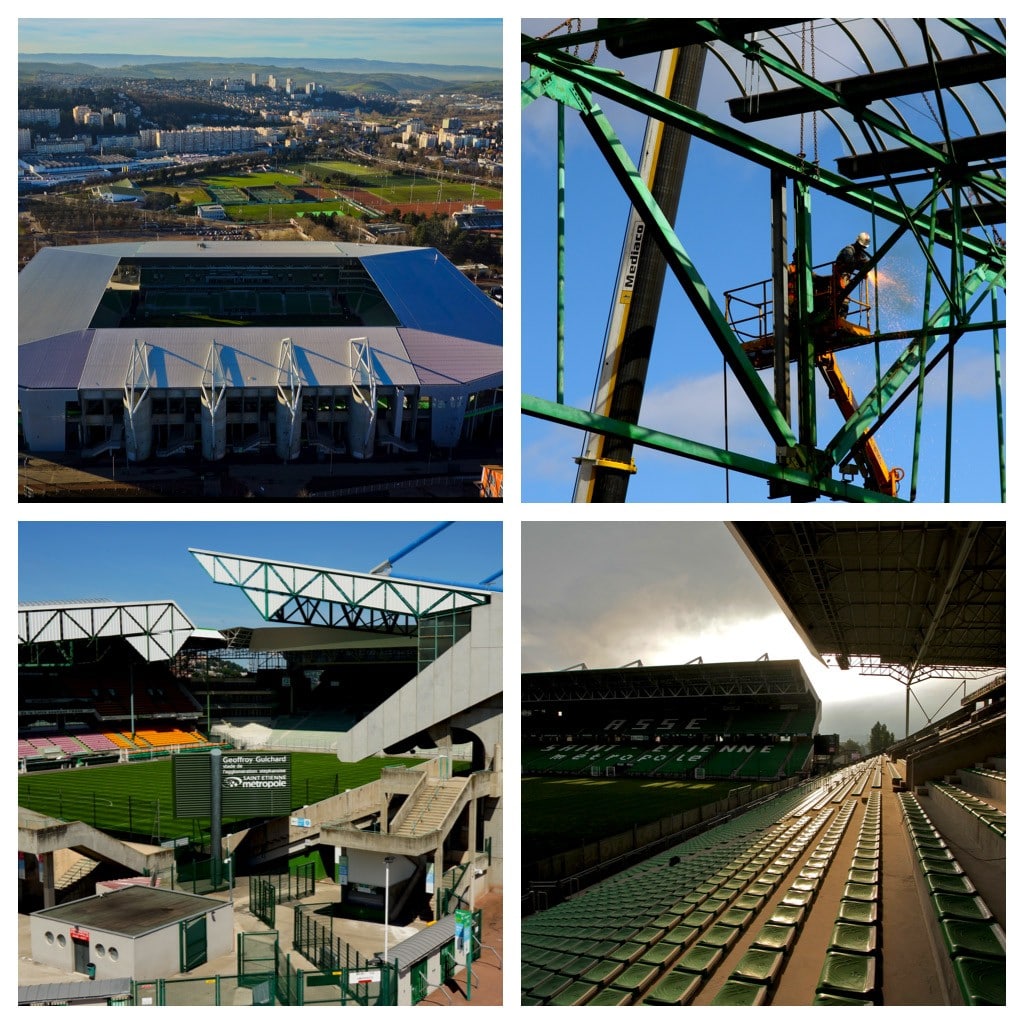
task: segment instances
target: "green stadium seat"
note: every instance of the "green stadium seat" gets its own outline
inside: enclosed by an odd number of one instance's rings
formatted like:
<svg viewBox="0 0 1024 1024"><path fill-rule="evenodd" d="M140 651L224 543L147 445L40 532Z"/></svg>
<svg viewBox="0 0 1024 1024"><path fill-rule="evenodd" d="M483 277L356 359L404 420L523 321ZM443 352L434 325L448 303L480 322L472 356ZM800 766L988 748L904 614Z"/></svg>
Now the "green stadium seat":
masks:
<svg viewBox="0 0 1024 1024"><path fill-rule="evenodd" d="M873 925L865 925L841 922L837 922L832 932L828 948L850 953L869 954L874 955L877 951L877 927Z"/></svg>
<svg viewBox="0 0 1024 1024"><path fill-rule="evenodd" d="M726 950L731 949L738 939L741 929L722 924L716 924L707 929L701 936L699 941L705 945L718 947Z"/></svg>
<svg viewBox="0 0 1024 1024"><path fill-rule="evenodd" d="M728 904L728 900L713 897L705 900L699 907L698 910L712 915L715 915L722 911Z"/></svg>
<svg viewBox="0 0 1024 1024"><path fill-rule="evenodd" d="M790 887L783 896L780 901L780 905L789 906L809 907L813 901L814 895L814 889L797 889Z"/></svg>
<svg viewBox="0 0 1024 1024"><path fill-rule="evenodd" d="M629 1005L632 1001L632 996L630 992L625 990L620 990L609 986L597 992L590 1000L587 1005L590 1006L616 1006Z"/></svg>
<svg viewBox="0 0 1024 1024"><path fill-rule="evenodd" d="M976 895L977 891L969 879L964 875L949 874L936 872L928 872L924 877L925 883L932 895L938 893L955 895L972 896Z"/></svg>
<svg viewBox="0 0 1024 1024"><path fill-rule="evenodd" d="M679 970L672 970L652 988L643 1001L646 1005L687 1005L704 981L700 974Z"/></svg>
<svg viewBox="0 0 1024 1024"><path fill-rule="evenodd" d="M640 930L633 935L631 941L642 943L649 946L661 940L666 933L666 929L662 928L648 927Z"/></svg>
<svg viewBox="0 0 1024 1024"><path fill-rule="evenodd" d="M528 991L548 978L551 972L545 969L536 967L530 967L522 971L520 982L522 991Z"/></svg>
<svg viewBox="0 0 1024 1024"><path fill-rule="evenodd" d="M772 913L768 923L798 928L802 923L807 911L807 906L803 904L788 904L780 903Z"/></svg>
<svg viewBox="0 0 1024 1024"><path fill-rule="evenodd" d="M562 991L572 983L572 979L563 976L558 974L550 974L547 978L530 989L530 995L543 1000L548 1000Z"/></svg>
<svg viewBox="0 0 1024 1024"><path fill-rule="evenodd" d="M634 997L657 977L659 972L658 968L648 964L638 963L627 968L613 980L611 987L631 992Z"/></svg>
<svg viewBox="0 0 1024 1024"><path fill-rule="evenodd" d="M605 958L621 944L614 940L607 939L598 943L586 951L588 955L598 958Z"/></svg>
<svg viewBox="0 0 1024 1024"><path fill-rule="evenodd" d="M711 1006L750 1006L765 1005L767 998L767 986L739 980L728 979L712 1000Z"/></svg>
<svg viewBox="0 0 1024 1024"><path fill-rule="evenodd" d="M656 944L646 951L638 962L650 964L663 968L670 964L680 954L680 947L676 944L665 941Z"/></svg>
<svg viewBox="0 0 1024 1024"><path fill-rule="evenodd" d="M852 900L842 900L839 905L839 909L836 916L837 921L861 925L875 925L878 919L877 904L872 902Z"/></svg>
<svg viewBox="0 0 1024 1024"><path fill-rule="evenodd" d="M706 979L721 960L724 954L721 948L698 944L685 951L676 965L676 969L684 970L699 974Z"/></svg>
<svg viewBox="0 0 1024 1024"><path fill-rule="evenodd" d="M746 892L739 896L733 903L733 908L755 912L759 911L765 902L765 897L759 896Z"/></svg>
<svg viewBox="0 0 1024 1024"><path fill-rule="evenodd" d="M597 991L597 986L580 981L576 981L551 998L546 1005L553 1006L577 1006L585 1004Z"/></svg>
<svg viewBox="0 0 1024 1024"><path fill-rule="evenodd" d="M664 941L673 943L679 946L685 946L689 944L699 932L698 928L688 926L681 924L667 933L666 933Z"/></svg>
<svg viewBox="0 0 1024 1024"><path fill-rule="evenodd" d="M1006 993L1005 962L968 957L959 957L953 960L954 972L966 1004L973 1006L1006 1006Z"/></svg>
<svg viewBox="0 0 1024 1024"><path fill-rule="evenodd" d="M878 885L854 883L847 883L844 888L842 898L845 900L857 900L873 902L878 902Z"/></svg>
<svg viewBox="0 0 1024 1024"><path fill-rule="evenodd" d="M774 984L782 968L784 960L784 953L780 951L774 951L756 948L751 948L743 955L730 975L730 979L749 981L757 984L770 986Z"/></svg>
<svg viewBox="0 0 1024 1024"><path fill-rule="evenodd" d="M684 917L681 925L690 927L701 928L707 925L714 918L714 914L701 910L697 910Z"/></svg>
<svg viewBox="0 0 1024 1024"><path fill-rule="evenodd" d="M679 924L682 918L682 914L670 913L660 914L652 923L652 927L665 929L666 931L675 927Z"/></svg>
<svg viewBox="0 0 1024 1024"><path fill-rule="evenodd" d="M784 952L788 951L794 943L797 933L796 925L785 925L768 923L761 928L753 942L753 947L759 948L771 951Z"/></svg>
<svg viewBox="0 0 1024 1024"><path fill-rule="evenodd" d="M632 964L639 960L647 948L647 944L632 942L621 943L616 949L609 953L607 959L617 960L625 964Z"/></svg>
<svg viewBox="0 0 1024 1024"><path fill-rule="evenodd" d="M610 983L619 974L624 970L625 966L623 962L605 959L598 961L589 969L580 975L580 980L594 983L602 987Z"/></svg>
<svg viewBox="0 0 1024 1024"><path fill-rule="evenodd" d="M978 921L990 921L994 919L991 912L981 899L977 897L938 893L932 893L932 899L933 905L940 920L954 918Z"/></svg>
<svg viewBox="0 0 1024 1024"><path fill-rule="evenodd" d="M875 871L852 868L848 871L847 877L847 881L851 883L875 886L879 885L879 873Z"/></svg>
<svg viewBox="0 0 1024 1024"><path fill-rule="evenodd" d="M745 910L734 906L720 915L718 922L719 924L742 929L746 928L753 917L753 912L749 910Z"/></svg>
<svg viewBox="0 0 1024 1024"><path fill-rule="evenodd" d="M874 997L876 982L876 959L872 956L864 956L829 950L826 955L818 986L818 991L833 992L865 998Z"/></svg>
<svg viewBox="0 0 1024 1024"><path fill-rule="evenodd" d="M969 957L1005 960L1006 951L1005 940L1000 927L986 922L966 921L954 919L940 921L940 928L951 957Z"/></svg>
<svg viewBox="0 0 1024 1024"><path fill-rule="evenodd" d="M851 863L851 868L859 870L876 871L880 871L880 862L879 858L870 858L854 857Z"/></svg>

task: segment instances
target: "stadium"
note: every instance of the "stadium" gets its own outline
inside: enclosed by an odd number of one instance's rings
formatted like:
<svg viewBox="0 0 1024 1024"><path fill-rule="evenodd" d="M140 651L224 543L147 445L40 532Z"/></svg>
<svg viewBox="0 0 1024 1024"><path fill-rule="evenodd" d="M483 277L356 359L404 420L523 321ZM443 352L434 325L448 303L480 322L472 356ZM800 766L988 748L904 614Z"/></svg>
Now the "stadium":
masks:
<svg viewBox="0 0 1024 1024"><path fill-rule="evenodd" d="M886 676L905 687L907 714L923 682L948 679L949 697L925 726L865 757L846 755L837 736L819 733L823 706L800 661L707 663L530 672L522 680L524 842L521 1000L524 1005L796 1006L855 1005L973 1006L1006 1004L1006 770L1005 523L859 523L733 523L729 531L815 658L847 671Z"/></svg>
<svg viewBox="0 0 1024 1024"><path fill-rule="evenodd" d="M494 584L443 583L393 575L392 564L452 524L443 524L366 573L195 549L181 553L202 577L244 595L269 625L221 630L198 628L176 601L27 603L19 607L19 1003L23 1005L409 1005L472 999L500 1002L500 896L502 881L502 599Z"/></svg>
<svg viewBox="0 0 1024 1024"><path fill-rule="evenodd" d="M501 311L435 249L311 242L176 242L170 241L52 247L41 250L19 275L19 395L23 449L37 453L71 453L87 458L120 451L133 463L196 452L209 462L261 451L284 461L339 455L364 462L382 454L427 455L431 450L457 451L462 440L499 449L502 372Z"/></svg>

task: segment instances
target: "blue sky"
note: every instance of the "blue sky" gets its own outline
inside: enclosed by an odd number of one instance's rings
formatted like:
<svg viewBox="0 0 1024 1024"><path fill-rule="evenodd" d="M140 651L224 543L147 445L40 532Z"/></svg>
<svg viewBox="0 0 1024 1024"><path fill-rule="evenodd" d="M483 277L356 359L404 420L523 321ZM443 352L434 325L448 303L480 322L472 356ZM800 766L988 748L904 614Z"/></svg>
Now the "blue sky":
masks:
<svg viewBox="0 0 1024 1024"><path fill-rule="evenodd" d="M565 398L568 405L588 409L601 353L629 205L575 111L567 113L567 244ZM683 187L676 233L721 308L726 290L767 279L771 275L768 171L694 139ZM544 98L523 110L523 346L522 391L551 400L555 399L556 105ZM644 426L720 447L724 447L723 359L670 274L665 287L640 421ZM992 335L977 333L958 344L955 365L953 501L999 501ZM523 417L523 501L570 501L583 433ZM726 500L724 471L637 448L633 453L640 471L629 482L629 502ZM878 311L881 331L908 329L921 323L923 260L914 243L906 238L882 261ZM812 192L813 263L827 263L863 229L884 240L890 225L820 193ZM928 377L918 501L943 500L945 366ZM775 447L737 386L730 380L727 392L730 448L771 462ZM909 401L877 435L885 461L908 471L902 497L908 493L915 402ZM846 78L863 65L837 31L818 21L816 68L819 78ZM715 59L708 59L699 109L728 123L725 100L740 92ZM859 399L875 384L875 350L870 346L839 355L840 366ZM646 125L642 116L596 97L635 162ZM794 154L801 147L798 116L773 124L736 126ZM631 81L652 84L657 55L619 60L602 48L596 64L624 70ZM899 114L926 138L941 137L921 96L898 101ZM837 131L819 114L817 130L820 166L832 170L843 151ZM766 483L735 473L729 475L731 501L765 501ZM827 441L842 423L819 380L819 442ZM921 59L913 25L907 21L890 22L913 60ZM887 43L863 28L871 59L893 64ZM984 119L992 105L970 97L971 110L982 115L979 132L1006 127ZM554 28L559 19L524 21L523 32L536 36ZM880 346L883 373L905 344L891 341ZM812 156L813 122L805 117L805 151ZM950 38L942 39L942 57L958 55ZM798 55L802 44L798 29L790 43ZM771 88L763 80L753 91ZM589 59L589 44L579 54Z"/></svg>
<svg viewBox="0 0 1024 1024"><path fill-rule="evenodd" d="M366 573L422 536L439 523L423 522L374 523L174 522L146 523L131 522L20 523L19 529L18 602L96 599L119 601L174 599L196 626L212 628L262 624L250 602L237 589L213 583L189 551L190 547ZM458 521L394 564L392 575L397 578L421 577L470 584L478 583L502 568L501 523ZM502 587L501 577L491 586Z"/></svg>
<svg viewBox="0 0 1024 1024"><path fill-rule="evenodd" d="M405 62L478 65L501 68L501 19L364 19L348 18L320 19L289 19L253 17L242 20L196 18L184 19L90 19L56 18L19 20L19 52L111 53L225 57L343 57Z"/></svg>

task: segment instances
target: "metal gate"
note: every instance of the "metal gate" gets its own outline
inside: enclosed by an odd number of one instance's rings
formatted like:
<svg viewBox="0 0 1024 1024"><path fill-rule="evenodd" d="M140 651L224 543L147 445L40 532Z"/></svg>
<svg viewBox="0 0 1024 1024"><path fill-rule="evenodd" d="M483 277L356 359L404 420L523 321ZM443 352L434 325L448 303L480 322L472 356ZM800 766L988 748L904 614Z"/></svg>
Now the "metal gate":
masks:
<svg viewBox="0 0 1024 1024"><path fill-rule="evenodd" d="M425 959L413 965L410 972L411 990L411 1000L413 1005L416 1005L426 997L428 990L427 971L429 962Z"/></svg>
<svg viewBox="0 0 1024 1024"><path fill-rule="evenodd" d="M180 926L180 970L185 973L206 962L207 958L207 924L205 915L189 921L183 921Z"/></svg>

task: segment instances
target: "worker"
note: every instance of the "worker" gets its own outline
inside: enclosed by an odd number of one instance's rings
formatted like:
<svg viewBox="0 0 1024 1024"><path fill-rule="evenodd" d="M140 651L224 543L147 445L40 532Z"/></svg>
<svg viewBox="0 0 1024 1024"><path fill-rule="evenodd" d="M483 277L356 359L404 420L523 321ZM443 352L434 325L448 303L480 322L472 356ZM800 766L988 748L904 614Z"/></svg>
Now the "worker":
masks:
<svg viewBox="0 0 1024 1024"><path fill-rule="evenodd" d="M834 292L836 296L847 287L852 276L864 268L870 260L868 249L870 242L870 235L866 232L860 232L854 242L841 249L835 260L833 270ZM848 296L841 301L838 311L840 316L847 316L849 309Z"/></svg>

